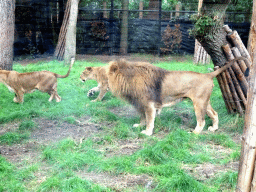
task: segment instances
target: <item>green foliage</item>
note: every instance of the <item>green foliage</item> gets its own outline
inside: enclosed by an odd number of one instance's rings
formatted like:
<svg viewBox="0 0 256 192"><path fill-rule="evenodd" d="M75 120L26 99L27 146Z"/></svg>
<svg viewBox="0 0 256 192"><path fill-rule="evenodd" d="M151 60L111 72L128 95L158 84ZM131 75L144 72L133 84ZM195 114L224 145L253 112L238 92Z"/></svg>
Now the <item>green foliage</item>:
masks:
<svg viewBox="0 0 256 192"><path fill-rule="evenodd" d="M20 131L27 131L28 130L33 131L34 130L36 125L34 121L30 120L26 120L26 121L21 122L18 129Z"/></svg>
<svg viewBox="0 0 256 192"><path fill-rule="evenodd" d="M216 186L220 186L220 189L226 188L233 189L232 191L235 191L235 189L237 181L238 176L238 172L228 171L227 172L220 174L217 178L216 176L215 182L214 180Z"/></svg>
<svg viewBox="0 0 256 192"><path fill-rule="evenodd" d="M23 133L13 132L8 132L0 136L0 144L6 144L11 145L17 143L19 143L24 140L29 138L30 134L27 132Z"/></svg>
<svg viewBox="0 0 256 192"><path fill-rule="evenodd" d="M0 156L0 191L21 191L19 192L25 191L24 185L22 184L21 180L18 179L17 173L15 167L9 163L8 163L4 157Z"/></svg>
<svg viewBox="0 0 256 192"><path fill-rule="evenodd" d="M209 33L212 29L213 26L217 25L218 21L210 16L204 15L196 15L196 14L191 16L191 20L195 22L194 27L191 31L190 29L190 34L193 35L197 37L203 37L207 35L209 35Z"/></svg>
<svg viewBox="0 0 256 192"><path fill-rule="evenodd" d="M69 191L84 192L82 191L91 192L109 192L113 190L91 183L93 182L86 181L76 176L72 175L69 174L71 173L65 173L63 174L57 174L49 178L41 184L38 191L47 191L45 192L52 191L58 191L60 192L65 191Z"/></svg>

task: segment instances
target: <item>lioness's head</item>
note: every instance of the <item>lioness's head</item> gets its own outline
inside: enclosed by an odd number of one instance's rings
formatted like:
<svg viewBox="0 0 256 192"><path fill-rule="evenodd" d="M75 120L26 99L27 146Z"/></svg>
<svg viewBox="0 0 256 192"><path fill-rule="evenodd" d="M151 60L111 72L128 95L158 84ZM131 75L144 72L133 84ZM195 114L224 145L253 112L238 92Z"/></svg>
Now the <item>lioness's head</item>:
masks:
<svg viewBox="0 0 256 192"><path fill-rule="evenodd" d="M86 67L85 69L80 76L80 79L84 82L91 79L95 79L95 68L97 67Z"/></svg>

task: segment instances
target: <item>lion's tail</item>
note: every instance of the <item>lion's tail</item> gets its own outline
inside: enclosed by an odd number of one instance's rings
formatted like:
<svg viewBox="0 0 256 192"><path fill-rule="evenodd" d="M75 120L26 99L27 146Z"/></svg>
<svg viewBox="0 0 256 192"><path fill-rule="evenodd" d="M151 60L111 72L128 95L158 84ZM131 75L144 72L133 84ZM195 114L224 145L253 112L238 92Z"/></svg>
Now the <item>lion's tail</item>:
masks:
<svg viewBox="0 0 256 192"><path fill-rule="evenodd" d="M224 71L228 68L232 66L231 65L236 61L241 60L247 60L249 62L247 58L243 57L238 57L228 62L227 63L227 64L213 72L209 73L209 76L210 74L213 79L215 77Z"/></svg>
<svg viewBox="0 0 256 192"><path fill-rule="evenodd" d="M73 57L72 56L70 64L69 69L66 75L62 75L56 74L56 77L59 78L65 78L69 76L71 69L75 61L75 58Z"/></svg>

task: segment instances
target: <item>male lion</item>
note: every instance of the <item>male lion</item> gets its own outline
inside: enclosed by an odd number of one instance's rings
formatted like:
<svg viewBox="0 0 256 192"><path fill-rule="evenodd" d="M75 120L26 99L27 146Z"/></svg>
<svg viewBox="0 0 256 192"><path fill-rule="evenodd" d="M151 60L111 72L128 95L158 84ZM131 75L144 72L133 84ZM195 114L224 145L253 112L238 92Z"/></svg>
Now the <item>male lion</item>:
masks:
<svg viewBox="0 0 256 192"><path fill-rule="evenodd" d="M208 128L209 131L214 131L218 129L218 114L213 109L209 101L213 86L213 78L231 66L233 62L241 59L245 59L247 58L240 57L229 62L229 63L213 72L205 74L189 71L169 71L147 63L131 63L124 60L114 61L110 62L107 71L108 81L110 90L116 95L130 102L138 111L141 115L140 124L133 124L134 127L140 126L146 124L146 129L141 132L149 136L153 134L154 122L156 112L160 112L161 108L164 107L170 106L186 98L190 98L193 103L197 120L197 125L193 132L197 134L203 130L205 123L205 113L213 120L213 125Z"/></svg>
<svg viewBox="0 0 256 192"><path fill-rule="evenodd" d="M0 82L6 85L7 87L10 91L15 93L15 97L14 97L13 101L17 103L22 103L24 100L24 94L33 92L35 90L39 90L43 92L47 92L50 96L49 101L52 101L52 99L56 99L56 103L61 101L61 97L58 95L57 90L57 78L65 78L69 76L72 67L75 60L74 58L71 58L71 61L69 69L66 75L61 75L48 71L43 71L31 72L21 73L14 71L0 70Z"/></svg>
<svg viewBox="0 0 256 192"><path fill-rule="evenodd" d="M100 92L98 96L95 100L92 100L92 102L99 101L101 101L106 93L108 92L108 80L106 74L106 66L102 67L86 67L85 69L80 76L80 79L84 82L88 80L95 80L98 82L98 86L93 88L90 90L88 92L87 96L89 97L95 94L95 92Z"/></svg>

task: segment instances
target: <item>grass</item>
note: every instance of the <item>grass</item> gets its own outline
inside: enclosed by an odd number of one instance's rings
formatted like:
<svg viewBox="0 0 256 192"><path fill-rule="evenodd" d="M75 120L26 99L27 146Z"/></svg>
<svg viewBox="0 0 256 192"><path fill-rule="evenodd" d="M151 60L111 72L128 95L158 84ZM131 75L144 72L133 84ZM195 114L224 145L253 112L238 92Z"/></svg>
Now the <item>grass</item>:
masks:
<svg viewBox="0 0 256 192"><path fill-rule="evenodd" d="M161 115L156 117L154 135L149 138L139 132L145 128L132 128L132 124L137 123L140 119L135 115L124 116L119 112L115 112L116 109L127 109L129 104L114 97L109 91L102 102L90 102L93 98L86 97L87 91L97 85L96 81L80 82L79 77L85 66L100 66L105 64L98 62L92 62L76 61L71 72L70 77L58 80L58 93L62 98L62 102L58 103L54 101L48 102L49 97L46 93L36 92L25 95L24 104L17 104L12 101L14 94L9 92L4 85L0 84L0 127L4 128L13 123L18 124L17 129L6 130L0 137L0 146L10 146L18 144L23 145L31 143L31 133L38 129L37 118L62 121L79 126L77 120L86 116L90 118L90 123L100 124L100 131L91 136L79 141L69 138L52 143L46 143L38 146L39 156L35 159L24 159L18 163L12 163L0 155L0 191L85 191L114 191L115 189L109 188L102 184L89 181L77 174L79 172L85 172L106 173L110 175L141 175L145 174L153 178L150 187L134 185L133 191L196 191L200 192L225 191L233 191L236 185L237 171L231 170L224 170L219 172L213 177L206 180L202 180L186 170L183 166L195 167L199 165L210 164L214 166L224 166L239 159L240 153L240 146L231 139L234 134L242 134L243 118L228 114L216 80L214 80L215 85L211 99L212 106L218 112L220 121L219 126L219 131L212 133L207 132L203 134L197 135L187 132L196 126L196 120L192 103L188 100L178 104L171 108L163 109ZM46 69L64 75L68 69L62 62L52 61L23 66L18 64L14 65L14 70L21 72L36 71ZM189 59L184 62L158 62L157 66L170 70L188 70L206 73L211 65L193 65ZM119 149L119 143L140 139L139 149L128 155L120 153L111 153L111 149ZM211 125L210 119L206 117L206 127Z"/></svg>

